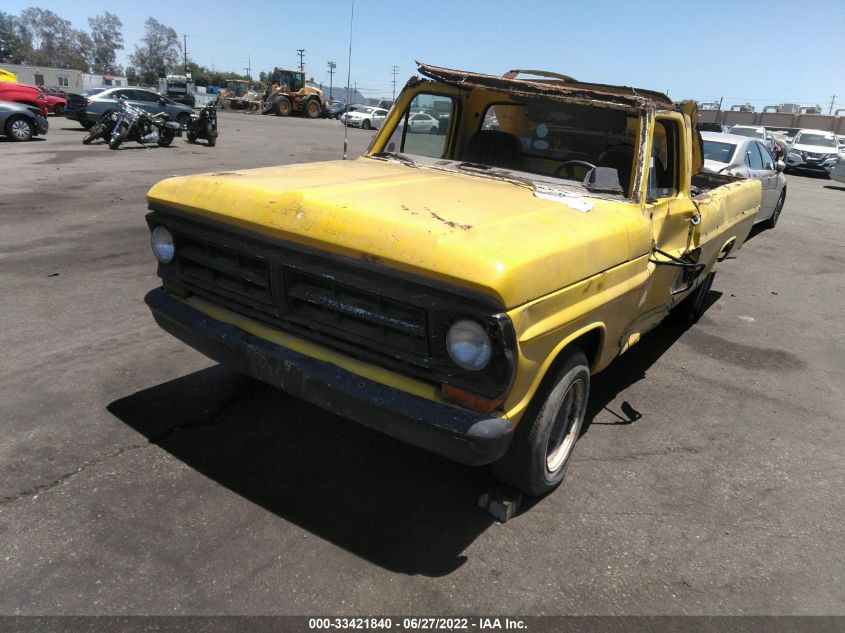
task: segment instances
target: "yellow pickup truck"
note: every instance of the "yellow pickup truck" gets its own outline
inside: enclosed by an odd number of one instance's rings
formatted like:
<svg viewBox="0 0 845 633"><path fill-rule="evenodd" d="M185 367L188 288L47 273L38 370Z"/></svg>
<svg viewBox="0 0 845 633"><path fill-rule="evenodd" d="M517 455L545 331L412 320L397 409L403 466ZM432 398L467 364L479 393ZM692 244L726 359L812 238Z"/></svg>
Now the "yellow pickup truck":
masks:
<svg viewBox="0 0 845 633"><path fill-rule="evenodd" d="M213 359L324 408L399 439L467 464L491 464L499 479L533 496L549 490L561 482L583 423L591 379L676 308L696 317L711 283L713 266L741 245L749 232L761 201L760 182L699 173L702 160L694 107L646 90L586 83L556 73L512 70L501 77L420 65L419 75L410 79L364 156L357 159L205 174L164 180L150 189L148 222L162 286L145 297L159 326Z"/></svg>

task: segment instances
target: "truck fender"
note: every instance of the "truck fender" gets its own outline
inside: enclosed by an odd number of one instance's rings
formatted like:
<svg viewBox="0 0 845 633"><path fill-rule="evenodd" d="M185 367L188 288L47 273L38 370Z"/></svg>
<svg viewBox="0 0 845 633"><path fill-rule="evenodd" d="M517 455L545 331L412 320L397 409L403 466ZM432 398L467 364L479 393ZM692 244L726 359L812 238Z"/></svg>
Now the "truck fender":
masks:
<svg viewBox="0 0 845 633"><path fill-rule="evenodd" d="M558 342L554 349L546 357L545 361L536 373L529 387L519 402L507 407L510 415L521 416L547 377L555 375L556 369L567 357L568 350L573 347L579 347L587 357L591 374L599 371L602 367L597 366L602 355L601 351L605 343L606 335L606 328L603 322L593 322L574 331Z"/></svg>

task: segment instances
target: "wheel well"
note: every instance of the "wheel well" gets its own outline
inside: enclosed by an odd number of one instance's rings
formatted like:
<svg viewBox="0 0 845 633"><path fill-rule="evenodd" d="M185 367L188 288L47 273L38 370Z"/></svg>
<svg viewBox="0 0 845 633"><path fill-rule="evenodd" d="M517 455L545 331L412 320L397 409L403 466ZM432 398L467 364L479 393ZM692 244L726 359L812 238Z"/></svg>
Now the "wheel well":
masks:
<svg viewBox="0 0 845 633"><path fill-rule="evenodd" d="M586 355L591 371L597 361L603 337L603 332L601 327L596 327L578 336L560 350L552 363L546 372L545 376L554 375L558 368L566 359L568 352L575 348L579 349Z"/></svg>

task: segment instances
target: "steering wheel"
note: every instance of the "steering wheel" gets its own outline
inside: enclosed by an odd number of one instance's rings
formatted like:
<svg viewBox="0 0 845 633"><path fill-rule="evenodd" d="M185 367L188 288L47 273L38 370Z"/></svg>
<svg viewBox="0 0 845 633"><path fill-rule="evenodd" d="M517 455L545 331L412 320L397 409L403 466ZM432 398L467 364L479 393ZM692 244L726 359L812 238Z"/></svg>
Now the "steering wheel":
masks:
<svg viewBox="0 0 845 633"><path fill-rule="evenodd" d="M566 161L556 168L553 174L554 177L559 177L565 169L575 166L588 168L586 169L591 170L596 169L596 165L582 160L570 160Z"/></svg>

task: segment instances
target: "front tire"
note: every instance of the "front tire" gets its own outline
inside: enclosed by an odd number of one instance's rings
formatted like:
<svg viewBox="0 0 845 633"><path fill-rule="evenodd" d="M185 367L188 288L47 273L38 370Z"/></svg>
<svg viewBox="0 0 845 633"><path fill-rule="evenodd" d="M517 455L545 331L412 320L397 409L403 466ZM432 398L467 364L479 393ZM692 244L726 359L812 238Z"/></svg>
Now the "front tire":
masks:
<svg viewBox="0 0 845 633"><path fill-rule="evenodd" d="M364 119L361 126L363 130L370 130L372 126L369 119Z"/></svg>
<svg viewBox="0 0 845 633"><path fill-rule="evenodd" d="M216 139L212 125L209 121L205 126L205 132L207 140L207 147L214 147L216 144Z"/></svg>
<svg viewBox="0 0 845 633"><path fill-rule="evenodd" d="M319 101L316 99L311 99L306 105L305 111L307 118L315 119L319 117L321 112L321 107Z"/></svg>
<svg viewBox="0 0 845 633"><path fill-rule="evenodd" d="M290 101L286 97L282 97L277 100L275 107L275 111L276 115L282 117L286 117L290 115L292 107Z"/></svg>
<svg viewBox="0 0 845 633"><path fill-rule="evenodd" d="M53 112L55 116L63 116L64 114L65 108L64 104L58 103L54 106L54 108Z"/></svg>
<svg viewBox="0 0 845 633"><path fill-rule="evenodd" d="M23 142L31 140L34 134L33 124L24 117L12 117L7 122L5 128L6 135L12 140L18 142Z"/></svg>
<svg viewBox="0 0 845 633"><path fill-rule="evenodd" d="M88 130L92 128L96 123L97 122L85 121L79 121L80 125L85 129Z"/></svg>
<svg viewBox="0 0 845 633"><path fill-rule="evenodd" d="M544 381L518 425L509 449L503 458L493 464L493 471L499 480L516 488L528 495L533 496L544 494L559 485L564 476L584 421L589 396L590 372L587 358L580 349L572 349L555 374Z"/></svg>
<svg viewBox="0 0 845 633"><path fill-rule="evenodd" d="M118 149L125 139L128 133L128 124L121 124L119 128L117 128L113 131L110 139L109 144L110 149L114 150Z"/></svg>

